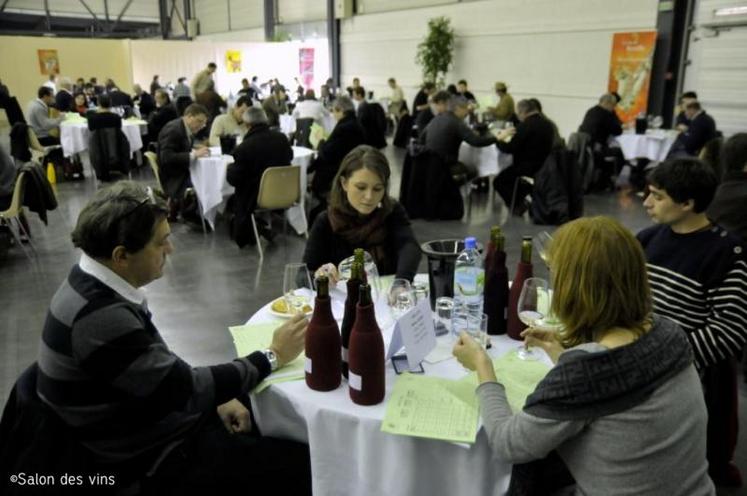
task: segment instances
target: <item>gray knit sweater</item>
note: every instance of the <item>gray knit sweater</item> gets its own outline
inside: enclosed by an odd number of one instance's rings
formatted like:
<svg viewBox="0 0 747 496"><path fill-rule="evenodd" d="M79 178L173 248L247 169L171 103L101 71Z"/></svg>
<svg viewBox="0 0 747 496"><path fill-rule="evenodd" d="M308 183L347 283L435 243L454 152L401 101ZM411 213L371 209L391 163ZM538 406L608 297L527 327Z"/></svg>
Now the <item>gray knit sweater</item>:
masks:
<svg viewBox="0 0 747 496"><path fill-rule="evenodd" d="M567 420L537 417L524 411L513 414L507 402L503 386L493 382L483 383L477 390L481 405L483 422L494 454L504 462L523 463L544 457L555 448L576 480L578 495L692 496L716 494L707 472L706 451L706 411L699 379L693 365L689 365L660 386L644 401L626 410L594 418ZM596 343L588 343L572 349L589 353L611 353L608 349Z"/></svg>

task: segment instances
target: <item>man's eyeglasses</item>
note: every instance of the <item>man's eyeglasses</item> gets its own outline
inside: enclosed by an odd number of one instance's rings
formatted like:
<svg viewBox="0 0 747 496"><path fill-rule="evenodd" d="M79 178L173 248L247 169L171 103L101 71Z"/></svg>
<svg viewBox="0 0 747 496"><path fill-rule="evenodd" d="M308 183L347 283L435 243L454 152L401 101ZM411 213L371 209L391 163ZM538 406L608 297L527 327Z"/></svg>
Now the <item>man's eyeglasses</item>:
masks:
<svg viewBox="0 0 747 496"><path fill-rule="evenodd" d="M144 205L148 204L152 205L156 205L156 202L153 189L149 185L146 189L146 197L142 200L138 202L135 206L126 211L115 220L118 222L128 217L137 210Z"/></svg>

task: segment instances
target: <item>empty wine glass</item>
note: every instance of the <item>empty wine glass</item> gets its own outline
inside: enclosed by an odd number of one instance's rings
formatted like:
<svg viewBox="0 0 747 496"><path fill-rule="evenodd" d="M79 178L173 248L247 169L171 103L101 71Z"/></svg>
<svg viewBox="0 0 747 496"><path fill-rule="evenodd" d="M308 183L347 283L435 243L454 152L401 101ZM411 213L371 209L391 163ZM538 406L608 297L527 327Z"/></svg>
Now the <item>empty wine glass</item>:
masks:
<svg viewBox="0 0 747 496"><path fill-rule="evenodd" d="M545 279L539 278L528 278L524 282L517 305L517 311L519 319L526 325L530 327L534 327L544 319L549 308L549 300L548 283ZM526 345L522 345L517 351L519 358L523 360L537 360L540 356L533 350Z"/></svg>
<svg viewBox="0 0 747 496"><path fill-rule="evenodd" d="M309 303L311 294L313 288L309 271L305 263L290 263L285 266L284 272L283 293L287 308L288 314L300 313L304 313L303 307Z"/></svg>
<svg viewBox="0 0 747 496"><path fill-rule="evenodd" d="M380 293L381 287L378 270L372 256L366 250L364 253L364 270L366 274L368 284L371 286L372 292L372 296L375 302L378 298ZM350 278L352 264L354 260L354 256L350 256L340 262L338 266L338 273L341 281L345 281Z"/></svg>
<svg viewBox="0 0 747 496"><path fill-rule="evenodd" d="M548 252L549 246L553 239L551 235L546 231L542 231L534 237L533 242L534 246L543 262L548 266Z"/></svg>

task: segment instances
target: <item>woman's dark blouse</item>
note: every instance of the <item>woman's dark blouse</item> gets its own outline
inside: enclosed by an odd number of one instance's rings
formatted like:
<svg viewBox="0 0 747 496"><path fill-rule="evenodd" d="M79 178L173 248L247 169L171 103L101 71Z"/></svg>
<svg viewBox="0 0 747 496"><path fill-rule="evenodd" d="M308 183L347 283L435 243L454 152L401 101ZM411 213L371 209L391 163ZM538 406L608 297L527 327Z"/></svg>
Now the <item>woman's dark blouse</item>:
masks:
<svg viewBox="0 0 747 496"><path fill-rule="evenodd" d="M388 259L392 259L396 262L390 265L396 268L396 277L412 280L417 271L421 257L421 250L412 230L410 221L403 207L395 201L392 211L385 220L387 236L385 252ZM325 263L333 263L337 266L342 260L353 255L354 248L362 248L368 251L368 245L353 246L333 231L326 211L319 214L311 229L304 253L303 259L312 273ZM382 270L379 266L380 275L389 275L391 271Z"/></svg>

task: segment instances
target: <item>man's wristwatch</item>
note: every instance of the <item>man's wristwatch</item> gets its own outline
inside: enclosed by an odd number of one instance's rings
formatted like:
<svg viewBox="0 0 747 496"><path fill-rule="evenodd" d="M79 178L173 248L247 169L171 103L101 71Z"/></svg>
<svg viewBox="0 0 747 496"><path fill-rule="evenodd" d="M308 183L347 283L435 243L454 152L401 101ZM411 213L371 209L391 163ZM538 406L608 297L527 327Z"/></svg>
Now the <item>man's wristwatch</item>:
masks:
<svg viewBox="0 0 747 496"><path fill-rule="evenodd" d="M278 362L277 355L271 349L267 349L263 351L263 353L270 364L271 370L272 373L278 369Z"/></svg>

